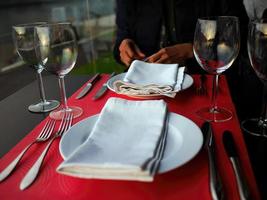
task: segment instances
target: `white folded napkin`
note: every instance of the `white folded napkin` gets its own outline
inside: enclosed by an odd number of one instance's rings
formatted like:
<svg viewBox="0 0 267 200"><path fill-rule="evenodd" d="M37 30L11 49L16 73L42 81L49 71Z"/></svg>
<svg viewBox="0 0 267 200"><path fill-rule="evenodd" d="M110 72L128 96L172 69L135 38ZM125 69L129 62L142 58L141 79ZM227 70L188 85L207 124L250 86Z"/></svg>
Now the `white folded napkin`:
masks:
<svg viewBox="0 0 267 200"><path fill-rule="evenodd" d="M132 101L115 98L110 98L107 102L102 110L90 135L87 140L70 155L56 170L60 173L77 177L90 178L110 179L129 180L152 181L154 176L157 171L164 152L167 131L166 127L168 115L166 103L162 100L136 101Z"/></svg>
<svg viewBox="0 0 267 200"><path fill-rule="evenodd" d="M124 94L132 96L153 95L163 95L171 97L175 97L176 93L181 89L181 85L183 81L184 77L184 67L178 67L178 64L163 64L149 63L137 60L132 62L132 63L123 81L119 80L114 82L114 88L116 92L120 94Z"/></svg>

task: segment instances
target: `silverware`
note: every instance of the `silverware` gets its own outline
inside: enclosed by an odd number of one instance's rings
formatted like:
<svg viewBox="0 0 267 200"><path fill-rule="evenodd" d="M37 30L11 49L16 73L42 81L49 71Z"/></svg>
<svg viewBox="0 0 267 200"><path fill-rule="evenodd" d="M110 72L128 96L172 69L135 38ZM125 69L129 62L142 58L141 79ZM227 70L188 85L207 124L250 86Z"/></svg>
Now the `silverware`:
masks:
<svg viewBox="0 0 267 200"><path fill-rule="evenodd" d="M56 134L52 137L44 150L37 160L31 168L27 173L22 180L20 184L20 189L23 190L25 189L32 184L37 176L43 161L45 156L47 153L53 141L57 138L62 136L64 132L68 130L71 127L73 118L73 114L67 112L62 119L58 130Z"/></svg>
<svg viewBox="0 0 267 200"><path fill-rule="evenodd" d="M80 99L86 95L92 88L93 85L98 79L99 81L100 75L98 72L95 76L93 76L82 90L76 97L76 99Z"/></svg>
<svg viewBox="0 0 267 200"><path fill-rule="evenodd" d="M240 200L247 200L251 199L249 189L243 173L241 169L241 167L238 154L237 152L235 143L231 132L229 131L225 131L223 134L223 141L224 147L226 151L232 165L235 175L237 183Z"/></svg>
<svg viewBox="0 0 267 200"><path fill-rule="evenodd" d="M108 89L107 84L108 80L106 83L104 83L100 89L93 98L93 100L96 100L102 96L106 91ZM116 74L114 71L109 77L109 79L116 75Z"/></svg>
<svg viewBox="0 0 267 200"><path fill-rule="evenodd" d="M45 142L50 136L54 128L55 124L56 121L51 119L47 121L40 133L35 140L22 150L22 152L6 167L0 174L0 182L4 180L15 168L18 163L26 152L33 144L41 142Z"/></svg>
<svg viewBox="0 0 267 200"><path fill-rule="evenodd" d="M207 78L205 74L201 74L200 77L200 83L198 87L196 89L196 93L199 95L207 95L207 89L205 83L206 85L206 82Z"/></svg>
<svg viewBox="0 0 267 200"><path fill-rule="evenodd" d="M205 122L201 128L205 139L204 147L206 150L208 154L209 162L209 183L211 194L212 199L215 200L221 200L224 198L223 187L221 180L221 179L219 176L218 170L216 164L214 148L215 143L214 142L212 128L210 123L209 122Z"/></svg>

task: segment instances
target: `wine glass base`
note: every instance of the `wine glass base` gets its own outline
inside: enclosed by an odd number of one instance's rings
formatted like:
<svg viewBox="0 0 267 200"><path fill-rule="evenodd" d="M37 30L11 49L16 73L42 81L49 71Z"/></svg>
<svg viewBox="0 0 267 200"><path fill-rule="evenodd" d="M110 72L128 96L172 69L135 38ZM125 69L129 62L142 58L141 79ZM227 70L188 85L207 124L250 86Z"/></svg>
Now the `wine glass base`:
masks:
<svg viewBox="0 0 267 200"><path fill-rule="evenodd" d="M213 122L222 122L227 121L231 119L233 115L232 116L232 112L224 108L217 107L216 109L208 107L206 107L201 109L196 112L197 116L206 121Z"/></svg>
<svg viewBox="0 0 267 200"><path fill-rule="evenodd" d="M56 110L53 111L49 114L50 118L57 120L61 120L65 115L66 112L69 112L73 114L73 118L76 118L82 115L83 111L80 107L73 106L69 106L71 107L68 107L68 109L60 108Z"/></svg>
<svg viewBox="0 0 267 200"><path fill-rule="evenodd" d="M242 121L241 126L242 130L243 130L248 133L254 136L263 137L267 138L267 124L261 124L261 123L260 119L256 118L252 118L254 119L250 119Z"/></svg>
<svg viewBox="0 0 267 200"><path fill-rule="evenodd" d="M38 102L40 103L30 105L28 108L29 111L35 113L43 113L51 111L59 107L60 104L61 103L55 100L45 100L47 101L42 102L44 101Z"/></svg>

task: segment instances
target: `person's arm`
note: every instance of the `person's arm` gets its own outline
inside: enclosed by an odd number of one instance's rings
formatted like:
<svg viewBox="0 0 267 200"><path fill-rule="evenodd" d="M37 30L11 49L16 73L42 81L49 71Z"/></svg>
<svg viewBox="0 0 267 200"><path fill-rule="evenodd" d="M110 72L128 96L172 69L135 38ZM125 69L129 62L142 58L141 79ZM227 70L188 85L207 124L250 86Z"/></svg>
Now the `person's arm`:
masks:
<svg viewBox="0 0 267 200"><path fill-rule="evenodd" d="M124 39L121 43L119 47L120 59L120 61L126 65L126 66L130 66L133 60L137 59L141 60L145 58L145 56L141 51L138 46L137 46L133 40L129 39Z"/></svg>
<svg viewBox="0 0 267 200"><path fill-rule="evenodd" d="M135 6L135 0L116 0L116 23L117 27L116 38L113 54L114 52L114 57L116 61L127 66L129 66L133 59L141 59L146 56L144 56L144 55L139 49L135 43L132 39L133 38L132 33L132 21L134 18Z"/></svg>
<svg viewBox="0 0 267 200"><path fill-rule="evenodd" d="M115 10L116 18L116 37L114 49L113 51L114 57L115 58L117 62L122 63L120 59L120 54L119 47L122 41L127 38L130 38L129 23L129 14L128 12L130 8L133 4L133 0L126 0L128 1L122 0L116 0L116 6Z"/></svg>

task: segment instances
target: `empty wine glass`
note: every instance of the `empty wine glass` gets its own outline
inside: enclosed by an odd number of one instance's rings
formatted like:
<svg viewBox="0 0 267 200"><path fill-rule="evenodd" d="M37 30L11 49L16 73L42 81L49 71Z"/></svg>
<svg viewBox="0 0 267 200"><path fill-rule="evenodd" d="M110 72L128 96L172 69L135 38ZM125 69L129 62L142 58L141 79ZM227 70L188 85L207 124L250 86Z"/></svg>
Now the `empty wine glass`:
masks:
<svg viewBox="0 0 267 200"><path fill-rule="evenodd" d="M77 43L73 29L70 23L55 23L51 24L45 24L35 27L35 33L36 53L38 58L44 66L46 70L58 76L59 83L61 96L61 107L55 110L50 113L50 117L54 119L59 120L63 118L66 112L71 112L74 118L79 117L83 112L81 108L73 106L68 106L67 103L65 88L64 80L64 76L70 72L74 66L76 62L78 52L77 47Z"/></svg>
<svg viewBox="0 0 267 200"><path fill-rule="evenodd" d="M42 77L42 75L41 74L44 68L43 67L38 61L36 56L34 44L34 27L41 24L45 24L45 22L37 22L35 23L16 25L12 27L12 31L13 39L15 46L16 50L19 55L23 60L25 62L31 67L35 69L37 73L37 80L38 82L41 101L36 104L33 104L28 107L28 110L32 112L47 112L52 110L58 107L59 106L59 102L55 100L46 100Z"/></svg>
<svg viewBox="0 0 267 200"><path fill-rule="evenodd" d="M237 17L227 16L218 16L214 17L199 18L197 22L195 32L193 45L193 49L194 55L197 61L202 68L209 73L213 75L212 98L212 103L211 107L204 107L197 111L197 115L204 120L209 121L220 122L230 120L232 117L232 112L225 108L217 107L217 101L218 85L219 75L230 67L238 55L240 47L240 43L239 22Z"/></svg>
<svg viewBox="0 0 267 200"><path fill-rule="evenodd" d="M248 51L250 63L259 79L261 80L264 86L261 117L259 118L249 119L242 122L241 125L244 130L249 133L253 135L267 137L267 99L267 19L263 19L259 20L250 22L249 26L248 39Z"/></svg>

